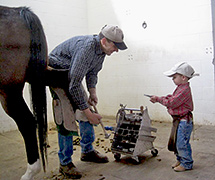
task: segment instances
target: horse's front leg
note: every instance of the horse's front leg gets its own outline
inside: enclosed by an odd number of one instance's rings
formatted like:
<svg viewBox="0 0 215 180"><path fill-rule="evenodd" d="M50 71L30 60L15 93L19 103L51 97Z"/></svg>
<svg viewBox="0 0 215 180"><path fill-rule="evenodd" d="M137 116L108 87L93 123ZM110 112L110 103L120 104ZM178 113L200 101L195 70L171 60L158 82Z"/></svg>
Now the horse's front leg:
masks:
<svg viewBox="0 0 215 180"><path fill-rule="evenodd" d="M27 156L28 165L26 173L22 176L21 180L31 180L39 171L40 173L41 167L39 157L37 140L36 131L36 123L34 118L32 114L24 100L22 96L22 90L18 90L13 88L13 90L5 92L1 94L0 93L0 98L2 106L6 113L12 118L13 118L17 125L19 130L21 133L25 143L25 145Z"/></svg>

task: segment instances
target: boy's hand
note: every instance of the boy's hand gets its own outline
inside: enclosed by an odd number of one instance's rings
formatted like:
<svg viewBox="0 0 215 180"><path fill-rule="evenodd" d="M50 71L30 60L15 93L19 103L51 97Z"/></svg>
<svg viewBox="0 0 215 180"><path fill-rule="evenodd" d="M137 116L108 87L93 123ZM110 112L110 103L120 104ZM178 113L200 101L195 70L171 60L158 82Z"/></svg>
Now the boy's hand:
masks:
<svg viewBox="0 0 215 180"><path fill-rule="evenodd" d="M150 99L151 102L153 103L157 102L157 96L155 96L153 95Z"/></svg>

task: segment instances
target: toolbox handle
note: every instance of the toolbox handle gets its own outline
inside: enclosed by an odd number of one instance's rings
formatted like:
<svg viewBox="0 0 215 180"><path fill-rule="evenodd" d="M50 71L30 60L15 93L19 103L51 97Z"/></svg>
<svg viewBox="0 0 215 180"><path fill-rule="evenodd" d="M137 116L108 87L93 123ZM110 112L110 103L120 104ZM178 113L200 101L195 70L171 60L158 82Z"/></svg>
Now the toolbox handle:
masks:
<svg viewBox="0 0 215 180"><path fill-rule="evenodd" d="M125 110L132 111L142 111L139 109L127 108L123 109Z"/></svg>

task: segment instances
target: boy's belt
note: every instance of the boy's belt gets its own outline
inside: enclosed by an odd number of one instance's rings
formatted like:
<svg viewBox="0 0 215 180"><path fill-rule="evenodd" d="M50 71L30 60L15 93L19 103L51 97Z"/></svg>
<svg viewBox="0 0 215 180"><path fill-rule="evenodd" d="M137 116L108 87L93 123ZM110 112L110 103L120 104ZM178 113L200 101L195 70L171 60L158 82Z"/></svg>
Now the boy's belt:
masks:
<svg viewBox="0 0 215 180"><path fill-rule="evenodd" d="M172 115L173 119L175 120L179 120L186 119L188 122L193 119L193 115L192 112L189 111L187 114L183 115Z"/></svg>

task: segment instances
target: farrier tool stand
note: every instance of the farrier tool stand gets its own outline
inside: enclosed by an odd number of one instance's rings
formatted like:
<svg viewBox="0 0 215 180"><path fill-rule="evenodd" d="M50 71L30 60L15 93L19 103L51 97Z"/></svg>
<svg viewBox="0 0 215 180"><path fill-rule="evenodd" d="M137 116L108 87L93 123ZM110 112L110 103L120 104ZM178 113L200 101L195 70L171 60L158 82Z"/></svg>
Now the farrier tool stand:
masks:
<svg viewBox="0 0 215 180"><path fill-rule="evenodd" d="M114 158L118 161L120 160L121 154L128 155L129 155L139 164L139 160L138 156L142 155L145 151L150 150L153 156L157 156L158 152L158 150L154 148L153 143L156 137L150 132L152 132L156 133L157 129L152 127L151 126L151 120L148 114L148 112L147 108L143 109L143 105L138 109L127 108L121 104L121 107L118 112L116 117L117 125L115 129L115 131L113 141L111 148L112 151L114 155Z"/></svg>

